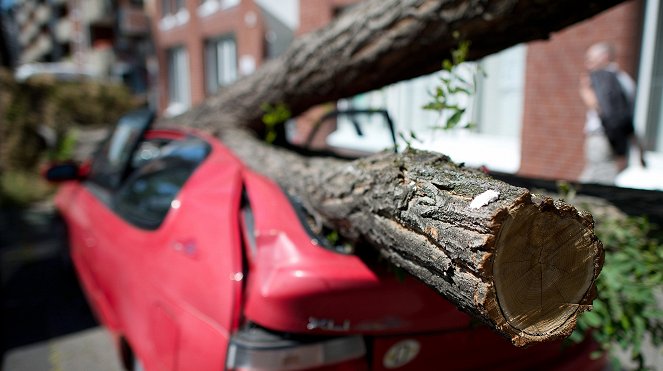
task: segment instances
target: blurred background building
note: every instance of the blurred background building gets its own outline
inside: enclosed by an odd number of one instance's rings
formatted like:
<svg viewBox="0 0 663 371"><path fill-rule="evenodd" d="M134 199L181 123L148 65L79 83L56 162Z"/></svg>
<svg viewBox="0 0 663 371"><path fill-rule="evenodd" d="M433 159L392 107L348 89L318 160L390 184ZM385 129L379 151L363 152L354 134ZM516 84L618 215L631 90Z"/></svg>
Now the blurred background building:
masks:
<svg viewBox="0 0 663 371"><path fill-rule="evenodd" d="M585 50L594 43L607 40L616 46L618 63L638 82L636 129L646 143L648 168L643 170L634 161L616 182L623 186L663 189L663 26L663 11L659 0L630 0L586 21L555 34L548 40L519 45L477 62L472 68L484 70L486 75L478 74L477 93L466 102L469 106L466 121L476 123L473 127L448 131L433 129L440 121L440 115L420 108L430 101L429 93L439 81L436 74L404 82L339 102L339 107L388 109L399 133L414 131L421 140L412 142L413 146L444 152L457 161L498 171L548 179L576 180L584 166L583 145L585 110L578 93L580 75L583 71ZM295 36L321 28L359 0L144 0L37 0L1 0L3 4L2 27L7 40L0 52L3 64L65 61L85 73L122 80L139 93L152 86L150 103L163 115L176 115L200 103L240 77L251 73L263 63L283 52ZM383 125L365 129L367 136L359 137L341 121L328 140L348 147L377 149L391 146Z"/></svg>
<svg viewBox="0 0 663 371"><path fill-rule="evenodd" d="M148 9L152 22L157 60L160 67L158 76L159 106L165 115L176 115L203 101L205 97L216 93L240 77L251 73L265 61L282 53L292 41L299 8L296 0L160 0L150 2Z"/></svg>
<svg viewBox="0 0 663 371"><path fill-rule="evenodd" d="M663 189L663 93L663 13L659 0L630 0L581 23L554 34L551 39L518 45L476 62L485 74L477 73L477 93L468 103L468 114L464 121L475 123L471 128L445 131L433 128L440 125L440 114L420 109L431 100L429 94L440 81L436 74L400 83L342 102L343 107L364 108L387 108L401 133L414 131L419 139L411 141L413 146L443 152L456 161L473 166L485 166L492 170L539 178L576 180L584 167L583 145L584 141L585 108L579 96L579 78L584 69L584 59L587 48L596 42L607 41L616 46L618 64L638 82L635 130L646 142L648 168L644 169L639 166L636 155L632 155L629 167L617 180L617 185L640 188ZM347 0L301 0L299 34L321 27L357 1ZM339 121L337 132L330 135L335 143L345 143L350 146L368 146L374 148L379 144L369 143ZM381 146L389 145L383 132L372 136L382 138ZM382 124L376 131L385 130Z"/></svg>
<svg viewBox="0 0 663 371"><path fill-rule="evenodd" d="M71 79L84 77L122 81L136 94L146 94L148 86L148 74L146 62L153 52L151 44L150 29L142 0L3 0L2 15L4 36L13 52L9 54L9 61L6 65L16 68L15 74L20 80L39 74L47 74L66 79Z"/></svg>

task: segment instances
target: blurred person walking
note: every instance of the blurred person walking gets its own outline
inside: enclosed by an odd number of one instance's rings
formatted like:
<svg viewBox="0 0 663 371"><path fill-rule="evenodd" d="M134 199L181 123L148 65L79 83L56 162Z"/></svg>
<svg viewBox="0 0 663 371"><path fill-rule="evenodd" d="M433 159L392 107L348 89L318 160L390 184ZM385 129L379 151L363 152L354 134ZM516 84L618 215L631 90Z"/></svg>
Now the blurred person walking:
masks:
<svg viewBox="0 0 663 371"><path fill-rule="evenodd" d="M620 69L615 60L615 50L612 44L605 42L593 44L587 51L585 57L586 72L580 78L580 95L587 109L585 128L585 167L580 177L580 182L589 183L614 184L615 178L627 165L627 158L630 142L640 148L640 160L644 167L643 151L634 133L633 117L635 94L635 84L633 80L627 73Z"/></svg>

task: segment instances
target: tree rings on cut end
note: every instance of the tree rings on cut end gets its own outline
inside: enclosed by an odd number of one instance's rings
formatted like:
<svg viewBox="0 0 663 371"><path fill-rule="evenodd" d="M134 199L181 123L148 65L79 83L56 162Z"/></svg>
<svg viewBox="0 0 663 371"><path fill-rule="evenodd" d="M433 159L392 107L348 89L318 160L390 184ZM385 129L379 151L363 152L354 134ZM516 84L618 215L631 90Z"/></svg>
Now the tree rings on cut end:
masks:
<svg viewBox="0 0 663 371"><path fill-rule="evenodd" d="M546 336L558 332L575 313L593 283L595 266L596 248L592 230L582 225L578 219L570 215L561 215L553 211L542 211L536 205L528 204L513 210L503 224L497 242L493 270L494 284L500 308L508 324L520 332L535 336Z"/></svg>

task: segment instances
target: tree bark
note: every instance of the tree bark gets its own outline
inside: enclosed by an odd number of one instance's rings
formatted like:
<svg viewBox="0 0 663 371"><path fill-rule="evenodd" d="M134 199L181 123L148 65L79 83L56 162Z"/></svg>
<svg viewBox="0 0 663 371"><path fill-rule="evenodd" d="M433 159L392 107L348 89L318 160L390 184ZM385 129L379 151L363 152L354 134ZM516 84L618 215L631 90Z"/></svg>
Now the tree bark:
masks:
<svg viewBox="0 0 663 371"><path fill-rule="evenodd" d="M494 328L519 346L568 336L574 330L576 317L589 308L596 294L594 282L603 264L603 248L593 232L592 215L582 213L562 202L531 195L528 190L498 181L479 171L456 166L444 155L410 149L401 154L385 153L351 162L319 157L305 157L267 145L242 130L233 129L222 132L222 141L248 165L275 180L312 215L351 240L366 242L379 249L381 254L430 286L457 306ZM496 199L476 204L477 197L487 191L495 192Z"/></svg>
<svg viewBox="0 0 663 371"><path fill-rule="evenodd" d="M379 88L400 81L428 74L441 69L442 62L461 39L470 41L469 59L477 59L523 42L548 38L551 33L592 16L624 0L590 0L580 3L570 0L382 0L360 2L353 10L343 15L324 28L295 40L292 46L280 57L263 65L259 70L243 79L183 117L188 125L206 127L224 124L248 126L259 133L262 129L262 104L286 103L294 116L317 104L325 103Z"/></svg>
<svg viewBox="0 0 663 371"><path fill-rule="evenodd" d="M507 185L477 171L455 166L443 155L411 150L401 154L382 154L351 162L319 157L306 157L262 143L254 134L261 131L262 104L285 103L295 115L317 104L327 102L435 71L458 41L452 34L456 30L462 40L471 40L470 57L478 58L520 42L548 37L549 33L589 17L621 1L617 0L597 0L585 2L538 0L427 0L377 0L364 2L322 30L297 40L288 52L190 112L169 122L213 130L249 166L275 180L291 195L299 199L310 214L349 239L365 241L378 248L383 255L432 287L461 309L477 317L520 346L567 336L573 330L577 315L590 308L595 294L594 282L603 264L603 248L594 234L592 218L563 203L531 195L527 190Z"/></svg>

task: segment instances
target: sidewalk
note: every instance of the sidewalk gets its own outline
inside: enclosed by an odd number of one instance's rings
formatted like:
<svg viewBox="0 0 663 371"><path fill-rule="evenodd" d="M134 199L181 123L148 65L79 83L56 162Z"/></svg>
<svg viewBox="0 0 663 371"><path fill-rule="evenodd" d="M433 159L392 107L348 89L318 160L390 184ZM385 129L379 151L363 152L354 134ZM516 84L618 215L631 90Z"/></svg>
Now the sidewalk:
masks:
<svg viewBox="0 0 663 371"><path fill-rule="evenodd" d="M109 333L100 327L96 327L76 333L29 345L11 350L6 354L2 371L37 371L41 370L64 371L86 371L90 370L101 371L122 371L114 344Z"/></svg>
<svg viewBox="0 0 663 371"><path fill-rule="evenodd" d="M4 356L9 350L49 340L97 326L95 319L91 313L71 266L67 266L64 260L66 244L53 237L58 235L57 225L53 223L54 211L51 204L43 203L25 210L17 209L0 209L0 327L2 331L0 338L0 352ZM32 368L37 371L41 368Z"/></svg>

